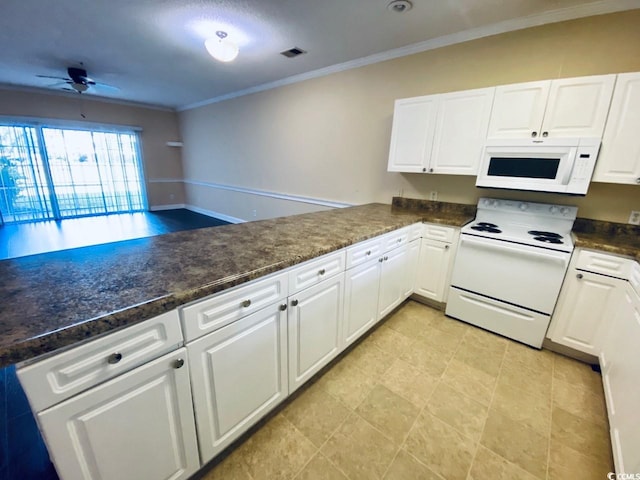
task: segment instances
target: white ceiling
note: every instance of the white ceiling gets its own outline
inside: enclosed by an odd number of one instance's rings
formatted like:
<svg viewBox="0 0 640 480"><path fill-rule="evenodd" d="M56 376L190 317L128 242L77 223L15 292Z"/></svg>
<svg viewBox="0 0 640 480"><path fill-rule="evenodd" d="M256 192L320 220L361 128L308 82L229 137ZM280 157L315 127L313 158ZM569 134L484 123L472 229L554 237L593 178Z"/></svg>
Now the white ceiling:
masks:
<svg viewBox="0 0 640 480"><path fill-rule="evenodd" d="M317 74L316 70L332 71L454 42L548 22L640 7L640 0L604 0L600 1L562 0L413 0L413 10L402 14L390 12L386 7L389 0L2 0L0 15L0 84L25 87L45 88L55 82L35 75L66 76L66 67L83 63L91 78L120 88L119 92L92 90L82 95L98 95L117 99L179 109L213 99L225 98L241 92L261 89L287 78L291 81ZM226 64L213 60L203 47L204 38L224 29L240 46L240 54L236 61ZM307 50L307 54L289 60L278 53L295 46Z"/></svg>

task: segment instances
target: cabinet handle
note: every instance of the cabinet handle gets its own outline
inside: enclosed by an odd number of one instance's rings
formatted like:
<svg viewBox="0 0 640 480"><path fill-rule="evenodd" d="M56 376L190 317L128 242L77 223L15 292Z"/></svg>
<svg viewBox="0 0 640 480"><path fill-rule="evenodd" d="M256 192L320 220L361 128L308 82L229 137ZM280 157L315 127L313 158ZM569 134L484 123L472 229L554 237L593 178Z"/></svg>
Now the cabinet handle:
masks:
<svg viewBox="0 0 640 480"><path fill-rule="evenodd" d="M388 260L388 256L385 256L384 259L386 262Z"/></svg>
<svg viewBox="0 0 640 480"><path fill-rule="evenodd" d="M397 243L401 243L402 242L402 238L398 238L400 239L397 239Z"/></svg>
<svg viewBox="0 0 640 480"><path fill-rule="evenodd" d="M366 256L370 256L372 252L371 251L372 250L367 251L365 254Z"/></svg>
<svg viewBox="0 0 640 480"><path fill-rule="evenodd" d="M246 308L250 306L251 306L251 300L249 299L246 300L241 303L242 308L243 307Z"/></svg>
<svg viewBox="0 0 640 480"><path fill-rule="evenodd" d="M422 172L426 172L426 168L424 168L423 167Z"/></svg>
<svg viewBox="0 0 640 480"><path fill-rule="evenodd" d="M537 137L537 132L535 131L534 130L531 134L531 135L533 138Z"/></svg>
<svg viewBox="0 0 640 480"><path fill-rule="evenodd" d="M108 363L111 364L116 364L121 361L122 357L123 357L121 353L117 352L110 354L107 360Z"/></svg>
<svg viewBox="0 0 640 480"><path fill-rule="evenodd" d="M451 247L449 245L445 245L444 249L445 247L445 250L447 250Z"/></svg>
<svg viewBox="0 0 640 480"><path fill-rule="evenodd" d="M430 168L429 171L431 173L433 173L434 169L432 168Z"/></svg>
<svg viewBox="0 0 640 480"><path fill-rule="evenodd" d="M299 301L296 299L295 299L291 301L291 305L294 307L298 305Z"/></svg>
<svg viewBox="0 0 640 480"><path fill-rule="evenodd" d="M176 370L177 369L181 368L184 364L184 359L180 358L178 358L173 362L173 366Z"/></svg>
<svg viewBox="0 0 640 480"><path fill-rule="evenodd" d="M548 137L549 133L546 131L542 133L543 138L544 137Z"/></svg>
<svg viewBox="0 0 640 480"><path fill-rule="evenodd" d="M287 309L287 305L286 303L279 305L279 310L281 311L285 311Z"/></svg>
<svg viewBox="0 0 640 480"><path fill-rule="evenodd" d="M326 272L326 270L324 268L318 271L319 276L320 275L324 275Z"/></svg>
<svg viewBox="0 0 640 480"><path fill-rule="evenodd" d="M583 278L583 274L579 273L575 276L579 279L582 279Z"/></svg>
<svg viewBox="0 0 640 480"><path fill-rule="evenodd" d="M639 176L636 180L636 183L639 184L640 184L640 178Z"/></svg>
<svg viewBox="0 0 640 480"><path fill-rule="evenodd" d="M377 261L382 262L385 260L382 258L383 257L379 258L379 260Z"/></svg>

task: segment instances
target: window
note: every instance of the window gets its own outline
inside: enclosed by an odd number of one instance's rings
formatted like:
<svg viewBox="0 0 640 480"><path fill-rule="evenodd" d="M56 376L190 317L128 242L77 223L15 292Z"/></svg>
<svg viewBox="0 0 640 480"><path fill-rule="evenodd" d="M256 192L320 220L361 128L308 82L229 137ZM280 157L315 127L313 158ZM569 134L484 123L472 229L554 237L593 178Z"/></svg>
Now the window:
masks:
<svg viewBox="0 0 640 480"><path fill-rule="evenodd" d="M66 128L52 126L0 124L0 211L4 222L21 222L140 211L144 210L146 202L137 133L132 131L125 132Z"/></svg>

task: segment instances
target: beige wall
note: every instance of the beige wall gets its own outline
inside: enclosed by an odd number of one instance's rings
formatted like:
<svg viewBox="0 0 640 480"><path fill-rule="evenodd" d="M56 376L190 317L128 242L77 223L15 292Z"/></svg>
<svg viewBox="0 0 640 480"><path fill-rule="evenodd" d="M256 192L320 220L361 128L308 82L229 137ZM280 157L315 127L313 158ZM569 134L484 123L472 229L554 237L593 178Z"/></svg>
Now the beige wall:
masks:
<svg viewBox="0 0 640 480"><path fill-rule="evenodd" d="M640 210L640 189L633 186L594 184L585 198L476 189L473 178L441 175L399 174L386 172L394 100L399 98L533 80L640 70L640 9L628 12L587 18L508 33L416 54L182 112L179 116L183 142L183 166L186 179L356 204L375 201L389 203L393 194L425 199L435 189L440 200L475 204L479 196L490 195L579 205L579 216L625 222L631 209ZM187 198L197 206L242 218L246 212L227 194L187 185ZM261 199L254 200L260 219L275 213L261 211Z"/></svg>
<svg viewBox="0 0 640 480"><path fill-rule="evenodd" d="M177 148L167 147L165 142L179 140L178 115L171 111L97 101L78 96L74 97L36 93L24 91L0 90L0 115L5 116L32 117L69 120L141 127L141 143L149 205L154 206L184 203L184 187L182 181L181 149ZM160 179L172 179L178 182L156 181ZM87 117L82 119L81 113Z"/></svg>

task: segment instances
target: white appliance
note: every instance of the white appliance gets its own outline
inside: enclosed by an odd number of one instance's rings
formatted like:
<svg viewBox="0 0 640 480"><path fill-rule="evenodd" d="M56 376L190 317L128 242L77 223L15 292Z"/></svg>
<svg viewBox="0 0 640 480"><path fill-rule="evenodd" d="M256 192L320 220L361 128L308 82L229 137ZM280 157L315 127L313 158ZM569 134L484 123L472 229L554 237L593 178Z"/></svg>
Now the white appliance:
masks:
<svg viewBox="0 0 640 480"><path fill-rule="evenodd" d="M544 339L574 247L571 231L577 212L577 207L498 199L480 198L476 219L462 228L453 270L446 311L447 315L478 326L540 349Z"/></svg>
<svg viewBox="0 0 640 480"><path fill-rule="evenodd" d="M530 139L496 139L487 141L483 150L480 170L475 184L479 187L485 187L586 195L594 169L600 145L600 138L532 138Z"/></svg>

